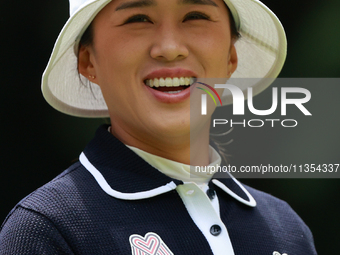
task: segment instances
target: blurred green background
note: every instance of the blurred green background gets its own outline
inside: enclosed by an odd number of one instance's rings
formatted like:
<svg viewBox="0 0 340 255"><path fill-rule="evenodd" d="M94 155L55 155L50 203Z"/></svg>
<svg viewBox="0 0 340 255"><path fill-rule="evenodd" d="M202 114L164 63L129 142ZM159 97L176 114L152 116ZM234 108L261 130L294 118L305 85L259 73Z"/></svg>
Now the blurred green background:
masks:
<svg viewBox="0 0 340 255"><path fill-rule="evenodd" d="M0 50L1 94L0 109L1 123L0 127L1 137L0 156L0 189L1 193L0 218L1 223L8 213L18 201L54 177L76 160L84 147L92 137L97 127L106 120L101 119L93 120L76 118L64 115L51 108L43 99L40 88L41 75L46 65L56 38L68 17L68 0L48 0L22 1L0 1L0 17L1 45ZM288 57L280 77L340 77L340 0L321 0L265 0L264 3L272 9L281 20L286 30L288 41ZM288 202L312 230L318 254L337 254L340 224L339 179L262 179L250 180L241 180L252 186L272 194ZM260 158L289 163L293 157L309 158L307 154L314 153L332 161L327 163L340 163L339 108L336 103L331 112L324 113L332 120L331 125L321 124L307 126L305 130L269 141L266 133L248 137L238 129L231 135L235 141L230 147L233 161L250 165ZM336 97L324 96L330 93L326 88L320 88L317 95L312 96L322 98L324 104L330 104ZM334 95L340 95L340 86L330 91ZM269 153L268 144L276 148L275 153ZM259 149L268 147L266 152ZM315 142L310 146L311 138ZM322 110L322 105L316 109Z"/></svg>

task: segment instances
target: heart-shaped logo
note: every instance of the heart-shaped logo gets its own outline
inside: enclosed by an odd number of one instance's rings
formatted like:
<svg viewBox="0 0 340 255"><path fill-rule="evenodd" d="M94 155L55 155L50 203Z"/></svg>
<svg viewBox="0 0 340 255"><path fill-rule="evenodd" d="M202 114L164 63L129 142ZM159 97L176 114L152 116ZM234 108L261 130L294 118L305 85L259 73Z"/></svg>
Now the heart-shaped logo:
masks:
<svg viewBox="0 0 340 255"><path fill-rule="evenodd" d="M132 255L173 255L173 254L158 235L154 233L150 232L143 237L139 235L135 234L130 236L129 240L131 245L132 253Z"/></svg>
<svg viewBox="0 0 340 255"><path fill-rule="evenodd" d="M273 255L289 255L285 253L282 254L276 251L275 252L274 250Z"/></svg>

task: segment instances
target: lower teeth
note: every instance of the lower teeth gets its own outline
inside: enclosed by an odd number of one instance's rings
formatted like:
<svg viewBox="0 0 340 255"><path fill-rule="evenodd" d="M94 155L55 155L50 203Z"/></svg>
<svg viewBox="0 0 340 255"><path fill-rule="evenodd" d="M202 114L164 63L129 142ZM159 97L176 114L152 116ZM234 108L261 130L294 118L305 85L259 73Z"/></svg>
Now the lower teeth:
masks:
<svg viewBox="0 0 340 255"><path fill-rule="evenodd" d="M172 93L170 94L177 93L178 93L182 91L183 90L180 90L176 91L162 91L166 93Z"/></svg>

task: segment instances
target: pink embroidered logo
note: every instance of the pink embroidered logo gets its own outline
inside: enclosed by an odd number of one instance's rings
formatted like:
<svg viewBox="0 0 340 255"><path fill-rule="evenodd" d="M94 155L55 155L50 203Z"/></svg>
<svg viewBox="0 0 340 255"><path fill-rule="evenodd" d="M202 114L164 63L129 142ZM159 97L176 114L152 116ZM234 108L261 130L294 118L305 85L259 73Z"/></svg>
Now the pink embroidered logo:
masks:
<svg viewBox="0 0 340 255"><path fill-rule="evenodd" d="M131 235L129 239L132 251L132 255L174 255L158 235L154 233L150 232L143 237L137 234Z"/></svg>
<svg viewBox="0 0 340 255"><path fill-rule="evenodd" d="M275 252L274 250L273 255L280 255L282 254L276 251ZM285 253L284 253L281 255L289 255Z"/></svg>

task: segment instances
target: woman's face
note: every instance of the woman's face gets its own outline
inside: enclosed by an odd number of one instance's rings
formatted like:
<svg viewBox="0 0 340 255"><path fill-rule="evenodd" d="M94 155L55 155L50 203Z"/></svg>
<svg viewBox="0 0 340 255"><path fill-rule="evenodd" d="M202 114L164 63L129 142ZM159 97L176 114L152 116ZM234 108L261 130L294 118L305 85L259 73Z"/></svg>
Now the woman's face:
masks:
<svg viewBox="0 0 340 255"><path fill-rule="evenodd" d="M94 40L91 46L81 47L79 55L79 70L85 77L96 76L89 79L100 86L104 97L107 104L114 129L119 129L132 135L142 137L149 135L176 137L186 135L190 132L190 86L177 86L187 82L192 78L217 77L226 77L237 68L237 58L234 46L232 45L228 12L223 0L113 0L95 18L93 24ZM201 94L200 89L193 90L191 85L192 96ZM150 83L160 86L151 88ZM209 115L205 121L211 120Z"/></svg>

